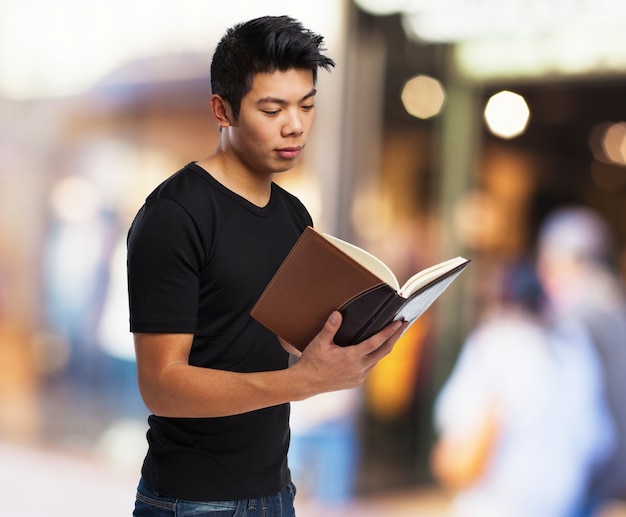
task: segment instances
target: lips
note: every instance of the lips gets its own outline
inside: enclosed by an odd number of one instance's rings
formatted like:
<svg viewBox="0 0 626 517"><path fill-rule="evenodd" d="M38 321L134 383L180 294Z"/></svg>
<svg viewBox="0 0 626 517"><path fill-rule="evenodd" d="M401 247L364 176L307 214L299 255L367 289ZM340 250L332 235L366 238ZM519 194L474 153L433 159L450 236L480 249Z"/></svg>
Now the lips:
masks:
<svg viewBox="0 0 626 517"><path fill-rule="evenodd" d="M300 154L302 150L302 146L296 146L292 147L288 147L277 149L277 154L281 157L287 159L294 159Z"/></svg>

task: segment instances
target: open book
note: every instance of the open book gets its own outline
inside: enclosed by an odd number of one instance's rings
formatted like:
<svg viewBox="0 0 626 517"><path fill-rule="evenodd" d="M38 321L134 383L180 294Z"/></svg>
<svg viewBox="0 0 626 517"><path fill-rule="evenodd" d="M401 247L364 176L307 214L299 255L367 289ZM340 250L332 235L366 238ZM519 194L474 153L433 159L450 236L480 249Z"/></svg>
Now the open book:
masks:
<svg viewBox="0 0 626 517"><path fill-rule="evenodd" d="M390 268L373 255L354 245L307 227L286 258L252 309L250 315L296 348L302 351L322 328L330 313L337 309L342 313L343 322L335 337L335 343L342 346L356 344L378 332L393 320L406 320L411 324L419 318L465 268L470 261L460 256L440 263L415 274L401 286Z"/></svg>

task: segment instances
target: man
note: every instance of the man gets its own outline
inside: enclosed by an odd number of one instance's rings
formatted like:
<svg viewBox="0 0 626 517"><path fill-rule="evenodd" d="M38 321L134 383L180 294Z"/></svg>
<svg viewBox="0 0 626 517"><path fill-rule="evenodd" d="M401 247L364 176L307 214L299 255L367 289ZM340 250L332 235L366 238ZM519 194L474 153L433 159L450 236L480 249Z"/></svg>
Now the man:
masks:
<svg viewBox="0 0 626 517"><path fill-rule="evenodd" d="M587 508L581 515L587 516L592 515L611 499L626 499L626 381L626 299L623 285L615 270L613 244L610 230L600 215L588 208L580 206L566 206L552 212L542 225L539 237L538 268L549 303L550 315L555 321L574 321L582 324L588 333L602 362L604 391L617 430L615 449L606 462L594 474L588 492Z"/></svg>
<svg viewBox="0 0 626 517"><path fill-rule="evenodd" d="M340 348L332 340L341 323L341 315L335 311L295 364L289 367L289 346L248 316L250 309L305 227L313 223L303 204L272 181L275 174L292 169L299 159L314 121L317 68L330 69L335 63L323 54L322 38L285 16L259 18L230 28L216 47L211 66L211 110L221 132L218 146L208 158L191 163L156 188L137 215L128 236L128 264L131 328L134 335L140 390L150 412L148 438L149 448L142 470L135 509L135 516L187 515L196 510L203 515L235 515L293 516L293 487L287 465L289 403L321 393L359 386L372 366L390 351L407 324L393 323L375 336L353 347Z"/></svg>

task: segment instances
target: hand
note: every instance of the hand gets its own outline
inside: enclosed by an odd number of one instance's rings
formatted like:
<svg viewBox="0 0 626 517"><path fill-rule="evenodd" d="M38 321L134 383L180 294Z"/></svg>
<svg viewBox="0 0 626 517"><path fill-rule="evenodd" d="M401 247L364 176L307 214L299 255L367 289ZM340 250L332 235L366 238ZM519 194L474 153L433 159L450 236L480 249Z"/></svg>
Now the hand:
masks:
<svg viewBox="0 0 626 517"><path fill-rule="evenodd" d="M335 344L333 339L341 324L342 318L341 314L335 310L330 316L320 332L305 349L299 361L291 368L299 368L299 377L304 384L310 387L309 396L325 392L357 387L363 383L369 372L377 362L389 353L409 323L397 321L391 323L378 333L358 344L345 347L341 347Z"/></svg>

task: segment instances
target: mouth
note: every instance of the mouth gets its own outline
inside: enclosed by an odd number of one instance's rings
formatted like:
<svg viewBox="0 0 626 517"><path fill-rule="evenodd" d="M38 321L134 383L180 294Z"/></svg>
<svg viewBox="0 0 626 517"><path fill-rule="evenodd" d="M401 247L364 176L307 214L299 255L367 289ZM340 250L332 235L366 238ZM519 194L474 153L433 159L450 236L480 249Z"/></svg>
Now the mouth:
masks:
<svg viewBox="0 0 626 517"><path fill-rule="evenodd" d="M289 159L293 159L299 156L300 153L302 152L303 146L295 146L289 147L280 148L276 150L277 154L282 158Z"/></svg>

